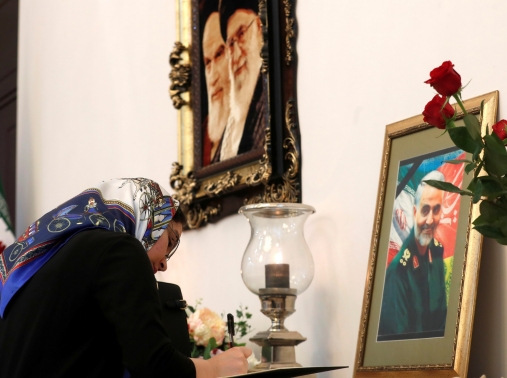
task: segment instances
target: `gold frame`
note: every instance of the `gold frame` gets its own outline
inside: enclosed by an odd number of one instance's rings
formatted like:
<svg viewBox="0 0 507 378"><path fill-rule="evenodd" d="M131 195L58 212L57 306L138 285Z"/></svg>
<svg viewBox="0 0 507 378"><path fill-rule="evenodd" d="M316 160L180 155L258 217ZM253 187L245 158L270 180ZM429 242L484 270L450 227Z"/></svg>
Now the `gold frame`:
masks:
<svg viewBox="0 0 507 378"><path fill-rule="evenodd" d="M387 125L386 129L378 194L376 204L376 213L371 241L371 246L364 295L354 370L354 375L359 378L386 377L428 377L437 374L441 377L457 377L466 378L467 374L474 316L479 270L480 259L482 248L482 236L471 228L471 221L479 215L479 204L471 205L468 217L463 267L461 277L458 310L452 351L448 351L452 357L449 363L434 365L429 364L421 365L363 366L371 306L373 298L375 272L379 250L379 244L385 197L392 141L397 138L430 128L428 124L423 121L423 116L419 115L402 121ZM473 114L479 114L482 100L484 103L484 111L482 119L482 132L485 133L487 127L491 127L496 121L498 106L498 90L490 93L467 100L464 104L467 111ZM458 112L457 117L462 118L462 112ZM449 138L446 134L441 138Z"/></svg>
<svg viewBox="0 0 507 378"><path fill-rule="evenodd" d="M207 175L196 174L193 105L192 101L193 79L198 73L198 67L192 67L192 56L198 41L192 41L193 30L192 19L196 19L196 12L195 0L176 0L176 21L178 41L170 55L169 61L171 68L170 74L171 84L169 91L173 104L178 112L178 162L174 162L170 178L170 183L185 215L190 229L202 227L208 223L217 221L230 214L236 213L241 205L264 202L301 202L300 140L298 123L295 79L296 69L294 0L277 0L270 2L259 0L259 15L263 26L264 44L261 54L263 58L262 72L269 81L269 109L283 108L284 112L276 116L269 111L269 124L265 133L264 152L249 160L243 159L220 171L208 169ZM279 51L272 50L274 45L279 45ZM273 90L278 84L279 90Z"/></svg>

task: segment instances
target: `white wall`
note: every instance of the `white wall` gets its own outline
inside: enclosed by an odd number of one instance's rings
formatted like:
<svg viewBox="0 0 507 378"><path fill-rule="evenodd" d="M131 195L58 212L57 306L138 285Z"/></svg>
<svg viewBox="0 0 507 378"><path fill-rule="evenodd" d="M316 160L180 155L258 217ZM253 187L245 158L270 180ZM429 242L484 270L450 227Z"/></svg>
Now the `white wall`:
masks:
<svg viewBox="0 0 507 378"><path fill-rule="evenodd" d="M299 32L297 48L299 54L298 95L303 161L303 201L318 210L306 223L306 237L315 258L316 274L312 285L296 302L297 311L286 324L309 338L297 348L297 360L304 365L348 365L352 368L321 376L349 378L352 374L375 205L385 125L420 113L434 92L422 82L429 77L429 70L445 60L453 60L464 81L473 80L463 94L467 98L500 89L500 117L505 119L503 92L507 92L506 3L502 1L365 1L297 1ZM168 55L175 40L175 0L128 1L122 0L38 1L22 0L20 9L18 131L17 230L18 234L34 219L95 182L112 177L148 176L168 188L171 163L177 159L176 114L168 95ZM180 284L189 303L203 297L203 304L218 312L234 311L240 303L251 308L255 331L267 330L270 322L259 311L258 299L243 286L238 267L250 233L246 220L238 214L203 229L186 233L168 271L157 278ZM507 266L506 250L490 241L486 242L469 376L499 377L507 373L505 274Z"/></svg>

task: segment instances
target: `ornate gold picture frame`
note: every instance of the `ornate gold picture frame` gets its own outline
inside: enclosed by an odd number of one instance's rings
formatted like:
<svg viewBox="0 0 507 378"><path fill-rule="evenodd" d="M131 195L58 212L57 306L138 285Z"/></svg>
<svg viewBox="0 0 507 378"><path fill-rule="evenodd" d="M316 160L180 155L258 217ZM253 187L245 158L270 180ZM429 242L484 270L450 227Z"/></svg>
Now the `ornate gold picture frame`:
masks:
<svg viewBox="0 0 507 378"><path fill-rule="evenodd" d="M234 213L245 204L265 202L302 202L300 137L297 113L296 82L296 54L295 47L296 25L294 13L295 0L177 0L177 34L179 39L170 55L170 95L174 106L178 109L179 147L179 161L173 164L170 181L187 219L189 228L198 228ZM253 95L244 95L239 77L244 71L243 61L256 63L250 65L251 72L244 74L246 83L253 74L257 79ZM220 75L220 66L225 60L228 68L229 80L226 85L226 73ZM232 18L240 13L245 23L239 24ZM224 99L224 93L229 93L229 99ZM250 47L255 53L248 53Z"/></svg>
<svg viewBox="0 0 507 378"><path fill-rule="evenodd" d="M420 184L428 175L441 175L445 181L454 180L458 186L466 187L472 178L463 171L464 164L451 164L446 161L466 158L466 153L457 149L447 135L423 122L423 116L419 115L387 126L386 132L368 269L364 294L355 364L355 377L466 377L467 373L473 324L482 241L482 236L472 229L472 221L479 213L478 204L473 205L469 198L437 190L438 206L426 200L433 189ZM467 111L480 118L480 107L483 100L482 133L496 122L498 103L498 91L464 101ZM437 221L430 226L421 219L424 205L428 208ZM462 113L458 113L458 126L463 124Z"/></svg>

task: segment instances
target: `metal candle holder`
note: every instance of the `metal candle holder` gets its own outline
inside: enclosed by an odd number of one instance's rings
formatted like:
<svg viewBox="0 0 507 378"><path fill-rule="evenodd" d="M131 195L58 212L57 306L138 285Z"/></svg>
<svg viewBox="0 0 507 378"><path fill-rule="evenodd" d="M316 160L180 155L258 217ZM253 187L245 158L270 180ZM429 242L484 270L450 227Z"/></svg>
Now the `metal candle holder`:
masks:
<svg viewBox="0 0 507 378"><path fill-rule="evenodd" d="M249 340L262 347L262 359L260 364L256 365L255 370L263 370L284 367L297 367L302 366L296 362L295 350L295 346L306 340L299 332L290 331L283 325L286 318L295 312L296 289L284 288L266 288L259 290L259 296L261 303L261 312L272 320L271 327L266 331L258 333Z"/></svg>
<svg viewBox="0 0 507 378"><path fill-rule="evenodd" d="M304 238L303 229L307 217L315 211L314 207L297 203L262 203L243 206L239 211L249 220L251 228L250 240L243 256L241 268L243 281L249 290L259 296L261 303L261 312L271 319L271 326L267 331L258 333L249 340L262 347L261 363L255 366L254 370L264 370L278 368L300 367L296 360L295 351L295 346L306 340L299 332L289 331L284 325L284 320L295 312L295 302L297 297L307 289L313 279L314 267L312 255Z"/></svg>

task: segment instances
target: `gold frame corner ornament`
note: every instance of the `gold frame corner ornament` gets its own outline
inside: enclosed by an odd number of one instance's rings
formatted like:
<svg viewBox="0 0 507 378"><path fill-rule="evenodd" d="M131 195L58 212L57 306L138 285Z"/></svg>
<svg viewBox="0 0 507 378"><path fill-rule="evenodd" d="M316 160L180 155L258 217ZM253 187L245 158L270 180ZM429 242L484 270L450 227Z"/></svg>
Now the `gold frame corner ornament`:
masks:
<svg viewBox="0 0 507 378"><path fill-rule="evenodd" d="M206 224L214 217L218 216L221 210L221 205L219 204L215 206L208 205L203 209L200 204L195 204L197 205L190 206L185 213L187 224L189 229L195 229L200 227Z"/></svg>
<svg viewBox="0 0 507 378"><path fill-rule="evenodd" d="M471 227L471 223L479 214L478 204L471 204L467 213L468 221L464 231L466 239L463 250L463 260L460 278L455 287L458 300L457 316L452 335L452 350L449 350L449 360L436 364L427 363L410 365L404 364L384 366L364 366L368 334L373 331L368 327L374 299L378 297L379 292L375 291L374 284L377 264L380 252L380 242L388 181L390 160L393 153L392 140L429 129L429 125L423 121L422 114L402 121L387 125L385 135L374 220L363 301L354 368L354 376L358 378L420 378L433 376L437 374L441 377L457 377L466 378L468 371L468 367L475 307L479 272L480 258L482 251L482 236ZM484 101L484 111L482 115L482 133L486 133L486 126L490 128L496 122L498 109L498 90L490 93L464 101L464 105L469 113L479 115L482 101ZM463 117L463 113L457 112L458 119ZM388 343L382 343L388 347Z"/></svg>
<svg viewBox="0 0 507 378"><path fill-rule="evenodd" d="M198 228L207 223L212 217L216 216L220 213L221 207L220 205L208 205L203 208L200 204L195 204L194 201L196 194L199 188L197 181L191 172L186 175L183 174L183 166L177 162L174 162L172 171L170 177L170 186L177 192L172 196L179 201L181 209L185 216L188 228L191 229Z"/></svg>
<svg viewBox="0 0 507 378"><path fill-rule="evenodd" d="M195 199L195 195L199 188L196 180L191 172L186 175L183 174L183 166L177 162L173 162L173 166L172 171L170 177L170 185L176 192L173 197L178 200L181 204L186 205L190 205L193 201Z"/></svg>

